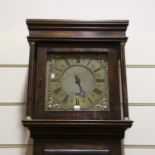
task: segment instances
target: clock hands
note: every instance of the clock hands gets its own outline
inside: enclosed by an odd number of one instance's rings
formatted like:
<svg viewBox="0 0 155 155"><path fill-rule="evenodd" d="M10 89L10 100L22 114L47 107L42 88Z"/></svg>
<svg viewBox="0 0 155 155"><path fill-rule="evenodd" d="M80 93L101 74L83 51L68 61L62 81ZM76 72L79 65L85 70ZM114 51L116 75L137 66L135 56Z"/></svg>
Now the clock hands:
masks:
<svg viewBox="0 0 155 155"><path fill-rule="evenodd" d="M80 79L77 75L76 72L74 76L75 78L75 82L79 87L80 91L80 95L83 96L85 96L85 91L83 91L83 90L80 83Z"/></svg>
<svg viewBox="0 0 155 155"><path fill-rule="evenodd" d="M79 86L80 90L81 93L83 91L81 86L80 83L80 79L77 75L76 73L75 76L75 83Z"/></svg>

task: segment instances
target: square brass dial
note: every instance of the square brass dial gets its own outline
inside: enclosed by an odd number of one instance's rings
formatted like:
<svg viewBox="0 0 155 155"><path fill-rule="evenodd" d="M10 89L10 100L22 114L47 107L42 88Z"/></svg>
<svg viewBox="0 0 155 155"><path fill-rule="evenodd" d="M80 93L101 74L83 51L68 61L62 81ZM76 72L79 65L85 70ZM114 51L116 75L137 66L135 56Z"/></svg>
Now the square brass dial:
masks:
<svg viewBox="0 0 155 155"><path fill-rule="evenodd" d="M94 54L81 54L76 53L72 54L47 54L46 73L46 82L45 105L45 110L48 111L105 111L109 110L109 94L108 73L108 69L107 54L101 54L98 55Z"/></svg>

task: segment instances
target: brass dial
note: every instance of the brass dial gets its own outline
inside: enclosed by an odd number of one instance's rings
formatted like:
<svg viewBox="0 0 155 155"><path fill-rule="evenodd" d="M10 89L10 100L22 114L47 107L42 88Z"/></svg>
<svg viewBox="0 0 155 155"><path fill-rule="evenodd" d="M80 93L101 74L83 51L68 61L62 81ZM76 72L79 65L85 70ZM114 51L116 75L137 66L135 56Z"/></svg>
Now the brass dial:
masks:
<svg viewBox="0 0 155 155"><path fill-rule="evenodd" d="M98 56L93 55L89 56L84 54L79 55L75 54L69 55L70 54L62 55L50 54L48 58L46 70L46 106L45 105L46 110L54 111L58 111L83 110L109 110L108 89L108 64L105 56Z"/></svg>

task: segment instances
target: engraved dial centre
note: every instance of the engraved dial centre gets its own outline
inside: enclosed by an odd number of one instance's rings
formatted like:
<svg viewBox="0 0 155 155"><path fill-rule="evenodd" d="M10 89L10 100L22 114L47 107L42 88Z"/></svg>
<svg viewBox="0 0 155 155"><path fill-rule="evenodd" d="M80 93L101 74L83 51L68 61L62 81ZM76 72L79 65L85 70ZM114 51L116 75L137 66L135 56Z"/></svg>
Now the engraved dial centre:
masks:
<svg viewBox="0 0 155 155"><path fill-rule="evenodd" d="M84 97L88 95L95 89L95 84L96 82L93 74L87 67L80 65L73 65L69 67L64 71L64 72L61 78L61 87L68 95L73 96L82 96Z"/></svg>

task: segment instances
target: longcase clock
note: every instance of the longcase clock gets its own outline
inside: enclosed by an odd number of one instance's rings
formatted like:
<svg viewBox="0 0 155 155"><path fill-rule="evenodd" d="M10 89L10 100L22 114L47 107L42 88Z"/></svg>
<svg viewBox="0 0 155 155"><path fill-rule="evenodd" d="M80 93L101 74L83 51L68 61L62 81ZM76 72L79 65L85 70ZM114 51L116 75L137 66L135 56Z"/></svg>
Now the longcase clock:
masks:
<svg viewBox="0 0 155 155"><path fill-rule="evenodd" d="M66 154L73 155L122 155L122 147L121 142L124 137L125 130L133 125L128 116L128 110L127 87L125 61L125 53L124 48L127 40L126 31L129 22L125 20L117 21L76 21L54 20L50 20L28 19L27 22L29 33L28 39L30 47L30 54L27 103L27 116L23 123L25 127L29 128L32 137L34 141L33 152L34 155L62 155Z"/></svg>

